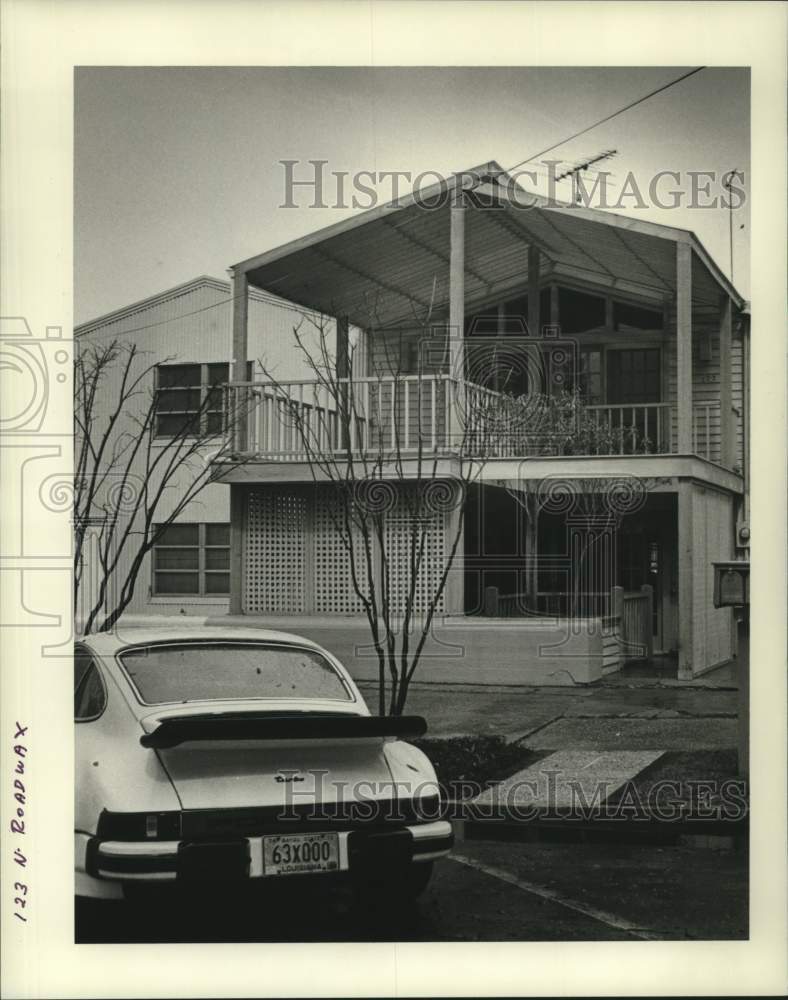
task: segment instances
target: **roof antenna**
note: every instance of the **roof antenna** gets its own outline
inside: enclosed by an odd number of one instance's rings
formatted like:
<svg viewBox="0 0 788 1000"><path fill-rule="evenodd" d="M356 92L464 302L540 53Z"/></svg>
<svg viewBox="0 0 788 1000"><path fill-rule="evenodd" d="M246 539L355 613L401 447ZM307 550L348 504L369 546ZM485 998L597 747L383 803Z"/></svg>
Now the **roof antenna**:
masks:
<svg viewBox="0 0 788 1000"><path fill-rule="evenodd" d="M576 177L596 164L613 157L619 152L614 149L608 149L577 164L556 177L556 183L571 176L574 182ZM578 192L574 198L578 203L583 200ZM573 190L576 189L573 182Z"/></svg>
<svg viewBox="0 0 788 1000"><path fill-rule="evenodd" d="M733 179L744 179L742 172L735 168L727 173L727 179L723 182L723 186L728 192L729 196L728 200L729 220L729 249L730 271L730 278L731 284L734 284L734 267L733 244L733 206L731 194ZM745 225L741 224L738 228L743 229Z"/></svg>

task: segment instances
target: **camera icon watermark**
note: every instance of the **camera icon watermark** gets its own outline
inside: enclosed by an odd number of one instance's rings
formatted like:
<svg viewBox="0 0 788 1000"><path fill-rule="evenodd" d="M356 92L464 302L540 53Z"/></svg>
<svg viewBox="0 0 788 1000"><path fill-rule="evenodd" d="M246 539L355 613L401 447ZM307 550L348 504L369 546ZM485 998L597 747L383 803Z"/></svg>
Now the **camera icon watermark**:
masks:
<svg viewBox="0 0 788 1000"><path fill-rule="evenodd" d="M42 655L70 655L71 619L68 596L73 562L71 523L71 471L70 443L73 422L63 414L64 403L72 413L71 396L72 345L61 326L46 326L43 336L34 332L25 316L0 317L0 447L4 479L4 544L0 559L0 577L7 596L0 628L25 629L39 636ZM64 595L64 601L52 600L55 593ZM63 580L62 590L55 582Z"/></svg>
<svg viewBox="0 0 788 1000"><path fill-rule="evenodd" d="M62 326L47 326L44 337L35 337L25 317L0 317L0 432L3 436L12 435L62 433L62 423L58 428L47 426L52 381L62 385L67 382L72 358L68 342L64 339Z"/></svg>

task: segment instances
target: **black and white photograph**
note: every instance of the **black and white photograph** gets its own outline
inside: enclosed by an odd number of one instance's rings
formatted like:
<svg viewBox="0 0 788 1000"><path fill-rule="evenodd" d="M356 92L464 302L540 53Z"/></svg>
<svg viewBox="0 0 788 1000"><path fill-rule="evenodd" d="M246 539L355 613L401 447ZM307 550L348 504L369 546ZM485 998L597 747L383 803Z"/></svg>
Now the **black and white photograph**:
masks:
<svg viewBox="0 0 788 1000"><path fill-rule="evenodd" d="M222 61L219 44L209 60L74 59L70 90L72 248L73 321L37 327L16 303L3 311L4 447L4 521L21 532L3 545L7 598L20 611L2 637L9 651L25 630L46 627L35 682L4 678L5 695L41 698L50 673L69 706L57 858L68 906L63 945L112 968L113 946L153 946L165 965L172 946L272 947L611 943L617 956L645 944L745 948L764 927L753 906L753 794L765 773L757 746L769 723L751 708L767 674L761 651L771 643L774 696L785 694L784 631L754 630L750 671L750 568L758 581L758 498L772 462L777 505L784 508L784 320L759 296L754 214L756 72L747 60L676 59L558 60L292 60ZM34 725L15 703L4 714L7 785L5 925L20 935L44 899L35 856L44 838L34 790L51 704ZM446 21L462 6L506 35L506 16L600 12L600 28L635 4L437 4L422 5ZM776 582L753 585L753 617L785 608L783 536L764 560ZM419 28L412 5L334 4L336 28L359 7ZM37 552L39 508L65 538L58 553ZM68 612L53 613L40 571L57 569ZM692 5L650 4L655 31ZM782 381L758 374L771 338ZM763 393L772 400L774 451L762 418ZM779 726L771 730L775 768L785 767ZM555 968L544 989L574 995ZM248 30L282 10L263 3ZM687 971L687 993L710 991ZM12 995L40 995L29 982Z"/></svg>

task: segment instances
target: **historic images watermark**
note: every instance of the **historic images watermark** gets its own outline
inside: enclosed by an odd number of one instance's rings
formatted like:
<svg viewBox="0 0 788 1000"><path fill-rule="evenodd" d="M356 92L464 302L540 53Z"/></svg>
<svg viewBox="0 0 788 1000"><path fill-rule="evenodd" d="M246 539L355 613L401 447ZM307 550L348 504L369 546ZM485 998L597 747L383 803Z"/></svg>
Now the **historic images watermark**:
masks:
<svg viewBox="0 0 788 1000"><path fill-rule="evenodd" d="M599 780L587 784L557 768L546 767L522 778L491 785L469 780L410 782L406 781L342 780L330 777L327 769L290 770L283 772L284 802L277 819L286 822L324 822L328 820L363 823L433 822L439 820L503 820L526 824L544 817L575 822L595 820L628 821L636 820L669 824L691 819L708 822L740 823L746 819L748 812L746 784L742 779L706 780L661 779L649 782Z"/></svg>
<svg viewBox="0 0 788 1000"><path fill-rule="evenodd" d="M329 160L317 159L280 159L283 196L278 208L352 209L368 210L380 205L400 206L408 202L428 211L444 208L461 188L467 201L476 207L499 208L507 205L519 211L548 206L635 210L658 209L740 209L746 202L746 174L740 170L658 170L644 177L628 170L623 180L602 169L586 180L581 172L572 173L568 185L559 188L566 168L564 161L548 159L508 172L484 174L472 169L447 176L438 171L428 170L415 173L405 170L359 170L354 172L329 169ZM546 194L532 195L528 189L546 188Z"/></svg>

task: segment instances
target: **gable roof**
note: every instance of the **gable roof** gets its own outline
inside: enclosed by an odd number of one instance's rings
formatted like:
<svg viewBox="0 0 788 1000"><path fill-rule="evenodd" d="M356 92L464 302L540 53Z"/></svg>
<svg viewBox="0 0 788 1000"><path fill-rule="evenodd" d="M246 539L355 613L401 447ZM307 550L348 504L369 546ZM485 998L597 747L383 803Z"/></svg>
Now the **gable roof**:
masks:
<svg viewBox="0 0 788 1000"><path fill-rule="evenodd" d="M716 305L723 291L741 308L744 302L692 231L554 201L527 191L494 160L451 176L445 181L368 210L234 265L233 271L247 274L250 286L262 288L299 305L331 315L346 315L359 326L401 324L439 314L448 304L449 215L452 192L462 187L497 207L470 205L466 215L466 298L470 304L522 288L527 281L527 244L540 247L544 277L574 277L647 299L662 301L675 296L677 243L689 244L693 252L693 300L700 305Z"/></svg>
<svg viewBox="0 0 788 1000"><path fill-rule="evenodd" d="M76 337L83 336L109 325L204 288L210 288L222 293L230 300L231 289L229 280L218 279L207 275L202 275L138 301L77 325L73 330ZM249 295L251 299L265 303L288 306L286 302L276 302L274 297L255 288L250 288Z"/></svg>
<svg viewBox="0 0 788 1000"><path fill-rule="evenodd" d="M183 296L201 288L208 287L224 292L229 296L230 288L229 281L214 278L206 275L202 275L190 280L140 300L79 324L74 329L75 336L81 336L91 332L98 328L111 324L164 303Z"/></svg>

